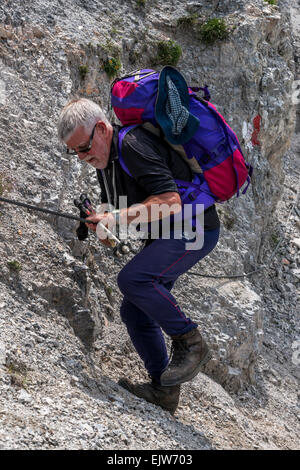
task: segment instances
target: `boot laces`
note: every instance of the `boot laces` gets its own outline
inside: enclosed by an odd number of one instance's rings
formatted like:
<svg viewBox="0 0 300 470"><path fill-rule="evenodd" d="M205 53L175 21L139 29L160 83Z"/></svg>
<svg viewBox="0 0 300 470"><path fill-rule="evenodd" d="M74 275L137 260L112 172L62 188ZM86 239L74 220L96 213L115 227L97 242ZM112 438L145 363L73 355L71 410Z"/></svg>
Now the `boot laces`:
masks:
<svg viewBox="0 0 300 470"><path fill-rule="evenodd" d="M170 358L170 366L172 367L176 367L181 365L186 357L186 353L189 352L189 348L185 340L179 339L174 339L172 342Z"/></svg>

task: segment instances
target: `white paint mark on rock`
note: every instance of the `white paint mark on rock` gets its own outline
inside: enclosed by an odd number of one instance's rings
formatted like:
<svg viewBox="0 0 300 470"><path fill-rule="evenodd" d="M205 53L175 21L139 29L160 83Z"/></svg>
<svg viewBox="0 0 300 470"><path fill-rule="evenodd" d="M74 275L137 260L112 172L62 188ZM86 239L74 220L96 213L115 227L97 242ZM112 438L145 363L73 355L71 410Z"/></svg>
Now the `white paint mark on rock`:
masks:
<svg viewBox="0 0 300 470"><path fill-rule="evenodd" d="M245 121L243 123L242 130L242 134L244 141L244 146L247 150L251 151L253 147L252 143L251 142L251 137L253 130L253 126Z"/></svg>

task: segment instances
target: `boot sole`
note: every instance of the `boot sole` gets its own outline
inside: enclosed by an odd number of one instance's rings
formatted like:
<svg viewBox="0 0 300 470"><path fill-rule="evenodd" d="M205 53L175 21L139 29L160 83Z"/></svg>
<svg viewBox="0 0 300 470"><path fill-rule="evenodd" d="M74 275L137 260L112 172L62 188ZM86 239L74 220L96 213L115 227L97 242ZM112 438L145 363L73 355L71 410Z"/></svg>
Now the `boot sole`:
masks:
<svg viewBox="0 0 300 470"><path fill-rule="evenodd" d="M144 397L137 395L133 390L128 383L126 379L122 379L118 381L118 385L121 386L121 387L132 395L147 402L159 407L166 411L167 411L172 415L174 415L176 410L178 406L178 402L177 404L174 408L174 406L169 408L160 404L157 402L148 400Z"/></svg>
<svg viewBox="0 0 300 470"><path fill-rule="evenodd" d="M191 380L200 372L201 368L207 364L212 357L212 355L210 351L208 351L208 352L204 358L202 359L198 365L189 376L187 376L183 379L172 380L166 381L162 379L161 380L161 385L164 386L171 386L176 385L187 382Z"/></svg>

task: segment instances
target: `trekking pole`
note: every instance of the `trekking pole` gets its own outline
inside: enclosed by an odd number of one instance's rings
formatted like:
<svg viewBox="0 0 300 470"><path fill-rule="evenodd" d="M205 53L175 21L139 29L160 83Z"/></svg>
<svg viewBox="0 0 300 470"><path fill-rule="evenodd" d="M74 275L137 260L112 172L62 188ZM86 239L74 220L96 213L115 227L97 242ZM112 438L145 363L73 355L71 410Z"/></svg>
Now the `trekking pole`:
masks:
<svg viewBox="0 0 300 470"><path fill-rule="evenodd" d="M0 198L0 202L4 202L15 205L23 207L37 211L67 218L87 223L85 219L80 217L69 214L44 208L43 208L18 201L8 199L1 197Z"/></svg>
<svg viewBox="0 0 300 470"><path fill-rule="evenodd" d="M34 205L29 204L18 201L12 200L6 198L0 197L0 202L4 202L10 204L45 213L78 221L85 223L88 223L86 219L81 217L76 216L62 212L39 207ZM126 243L119 240L109 229L99 222L101 227L110 237L110 244L114 251L114 255L118 257L124 254L128 254L130 251L130 247Z"/></svg>

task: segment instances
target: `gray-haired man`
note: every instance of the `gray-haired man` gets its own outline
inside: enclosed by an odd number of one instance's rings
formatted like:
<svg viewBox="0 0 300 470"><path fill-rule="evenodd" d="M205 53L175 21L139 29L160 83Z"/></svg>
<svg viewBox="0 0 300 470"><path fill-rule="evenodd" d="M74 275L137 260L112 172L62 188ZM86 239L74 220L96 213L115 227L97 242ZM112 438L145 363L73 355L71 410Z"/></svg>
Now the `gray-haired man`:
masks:
<svg viewBox="0 0 300 470"><path fill-rule="evenodd" d="M193 250L186 249L187 239L183 236L179 239L174 237L172 229L170 239L158 238L147 241L145 248L132 259L120 272L118 278L118 285L124 296L121 308L121 317L126 325L129 335L153 382L135 385L126 379L119 381L121 385L132 393L173 413L178 405L181 383L191 380L210 357L207 346L200 334L196 323L187 317L170 292L176 279L211 251L217 243L219 235L219 221L214 205L204 212L204 242L201 249ZM119 160L119 135L120 127L109 123L98 105L86 99L72 100L62 111L59 119L58 128L59 137L67 146L70 154L77 155L80 160L88 163L96 169L101 189L101 199L103 203L110 202L119 210L118 197L127 195L128 207L120 210L118 218L120 224L130 224L136 217L139 207L145 218L144 222L154 221L150 210L157 204L169 209L168 214L181 213L181 199L174 178L191 181L193 175L188 165L164 142L141 126L136 127L127 133L121 144L122 155L131 176L121 166ZM109 225L115 221L114 214L110 213L88 217L89 229L96 230L97 222L104 221ZM172 359L169 361L162 330L172 338ZM157 218L165 217L163 213L159 211Z"/></svg>

